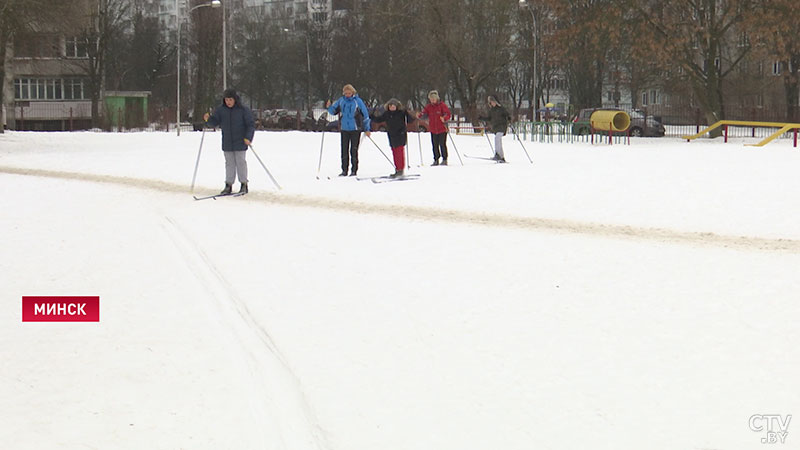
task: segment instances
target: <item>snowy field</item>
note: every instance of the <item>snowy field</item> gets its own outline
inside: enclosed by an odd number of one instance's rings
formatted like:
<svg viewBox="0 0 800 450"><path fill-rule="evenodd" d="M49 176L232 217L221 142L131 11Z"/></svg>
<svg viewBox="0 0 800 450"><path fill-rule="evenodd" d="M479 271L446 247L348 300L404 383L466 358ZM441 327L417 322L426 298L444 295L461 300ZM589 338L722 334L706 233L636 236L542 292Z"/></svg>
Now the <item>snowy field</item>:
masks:
<svg viewBox="0 0 800 450"><path fill-rule="evenodd" d="M189 191L202 134L131 133L125 134L7 132L0 136L0 242L0 449L89 449L486 450L570 449L727 450L762 449L766 433L749 429L753 414L800 414L800 276L800 151L784 140L762 148L747 147L744 140L632 139L632 145L525 144L535 164L530 164L518 142L506 137L507 166L463 156L491 156L486 137L454 136L463 167L450 141L450 167L432 167L428 134L422 134L422 168L417 134L410 134L410 172L422 174L419 180L379 184L339 177L339 134L325 134L321 180L316 179L321 137L320 133L258 132L252 145L284 188L277 192L254 156L249 154L250 195L195 202ZM100 323L21 323L21 296L99 295ZM194 193L204 196L221 190L224 174L219 133L207 132ZM385 175L393 170L371 141L362 142L360 176ZM798 425L793 424L782 448L798 448ZM388 153L386 135L373 133L373 140Z"/></svg>

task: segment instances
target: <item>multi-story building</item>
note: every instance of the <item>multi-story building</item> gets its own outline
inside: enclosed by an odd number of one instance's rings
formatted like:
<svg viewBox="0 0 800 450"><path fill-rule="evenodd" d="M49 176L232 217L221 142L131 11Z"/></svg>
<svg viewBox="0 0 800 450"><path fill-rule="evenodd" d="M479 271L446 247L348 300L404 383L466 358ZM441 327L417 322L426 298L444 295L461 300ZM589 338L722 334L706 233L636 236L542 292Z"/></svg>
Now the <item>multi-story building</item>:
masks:
<svg viewBox="0 0 800 450"><path fill-rule="evenodd" d="M88 128L91 122L91 105L87 74L88 50L86 40L80 37L80 29L62 31L27 33L18 34L12 42L7 43L6 75L2 87L8 129L41 130L60 130ZM83 6L89 9L89 2L84 2ZM43 26L49 30L57 27ZM90 17L89 13L82 17Z"/></svg>

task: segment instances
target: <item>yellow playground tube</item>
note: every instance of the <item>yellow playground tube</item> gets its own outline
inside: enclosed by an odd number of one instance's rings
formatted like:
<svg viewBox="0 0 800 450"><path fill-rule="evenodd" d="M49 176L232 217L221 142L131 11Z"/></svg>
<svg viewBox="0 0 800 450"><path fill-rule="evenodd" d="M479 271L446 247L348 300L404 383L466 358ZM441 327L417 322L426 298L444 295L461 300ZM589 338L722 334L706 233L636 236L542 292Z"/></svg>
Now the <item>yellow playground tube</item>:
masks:
<svg viewBox="0 0 800 450"><path fill-rule="evenodd" d="M590 120L591 127L595 130L619 132L623 132L627 131L631 123L630 117L625 111L607 110L599 110L592 113Z"/></svg>

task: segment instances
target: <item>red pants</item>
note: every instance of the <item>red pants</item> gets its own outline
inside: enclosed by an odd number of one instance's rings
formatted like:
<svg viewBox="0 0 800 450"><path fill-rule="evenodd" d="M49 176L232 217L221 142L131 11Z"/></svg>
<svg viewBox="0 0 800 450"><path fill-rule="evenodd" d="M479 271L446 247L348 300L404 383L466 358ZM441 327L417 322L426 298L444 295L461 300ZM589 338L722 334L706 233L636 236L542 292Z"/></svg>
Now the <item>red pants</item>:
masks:
<svg viewBox="0 0 800 450"><path fill-rule="evenodd" d="M396 170L405 170L405 163L404 146L392 147L393 156Z"/></svg>

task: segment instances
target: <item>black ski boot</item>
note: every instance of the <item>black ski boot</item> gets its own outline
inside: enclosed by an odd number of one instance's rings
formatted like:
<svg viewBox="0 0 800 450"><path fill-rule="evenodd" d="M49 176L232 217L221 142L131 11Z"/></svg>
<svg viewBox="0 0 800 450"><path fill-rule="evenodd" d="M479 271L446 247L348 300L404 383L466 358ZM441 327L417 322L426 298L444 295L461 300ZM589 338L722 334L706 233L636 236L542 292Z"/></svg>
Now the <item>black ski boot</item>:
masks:
<svg viewBox="0 0 800 450"><path fill-rule="evenodd" d="M241 194L245 194L249 192L248 189L248 183L246 182L242 183L241 182L241 187L239 192L237 193Z"/></svg>
<svg viewBox="0 0 800 450"><path fill-rule="evenodd" d="M225 187L220 193L220 195L228 195L232 193L232 184L225 183Z"/></svg>
<svg viewBox="0 0 800 450"><path fill-rule="evenodd" d="M348 173L345 171L341 172L338 176L340 177L344 177L348 176Z"/></svg>
<svg viewBox="0 0 800 450"><path fill-rule="evenodd" d="M394 174L388 175L392 178L396 178L403 177L404 175L404 170L396 170L396 172Z"/></svg>
<svg viewBox="0 0 800 450"><path fill-rule="evenodd" d="M443 159L441 163L441 165L446 166L448 165L447 159Z"/></svg>
<svg viewBox="0 0 800 450"><path fill-rule="evenodd" d="M440 164L438 159L435 159L432 165L433 166L438 166Z"/></svg>

